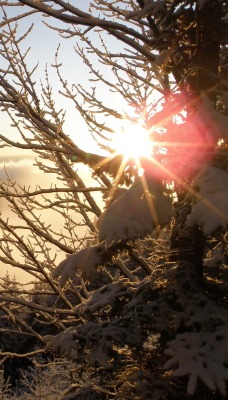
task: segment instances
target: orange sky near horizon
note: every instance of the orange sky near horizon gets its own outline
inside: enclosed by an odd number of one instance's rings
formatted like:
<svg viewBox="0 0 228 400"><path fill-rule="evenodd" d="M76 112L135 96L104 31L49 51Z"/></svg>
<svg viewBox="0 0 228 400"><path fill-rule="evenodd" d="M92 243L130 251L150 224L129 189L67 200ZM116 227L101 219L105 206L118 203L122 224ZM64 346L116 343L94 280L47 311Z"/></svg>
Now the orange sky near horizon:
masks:
<svg viewBox="0 0 228 400"><path fill-rule="evenodd" d="M121 112L123 109L127 111L127 102L117 93L110 92L102 86L100 82L91 82L88 68L74 51L74 47L76 43L76 38L64 39L59 36L57 32L46 27L41 21L40 14L36 14L30 18L19 21L19 31L22 35L34 20L35 24L33 30L21 45L24 51L29 47L31 48L27 58L27 66L32 69L38 61L39 63L33 78L36 82L36 90L39 98L41 94L40 78L45 83L45 68L47 64L51 84L55 99L57 108L66 110L66 119L63 127L64 131L75 143L80 148L89 152L103 154L103 152L92 137L85 122L76 109L74 103L59 93L60 83L56 71L52 66L55 62L55 53L60 43L59 60L62 65L61 70L64 78L68 81L70 85L76 84L80 84L89 89L93 86L97 86L97 94L101 100L105 98L106 104L111 105ZM34 182L34 170L32 164L34 160L34 153L30 150L22 150L15 147L9 147L0 149L0 174L6 165L10 173L20 182L24 181L26 184ZM0 134L16 141L20 141L20 136L14 127L11 126L11 122L8 116L4 113L0 111L1 125ZM113 52L119 47L119 42L110 37ZM94 56L94 67L106 70L105 66L100 65ZM87 0L82 5L86 10L91 0ZM12 14L17 12L17 7L11 9ZM88 182L89 175L82 171ZM117 124L115 129L120 129L122 124ZM111 79L110 72L107 72L107 79ZM43 173L39 176L43 182ZM113 118L110 124L113 129ZM98 39L95 35L95 45ZM38 175L35 176L39 182ZM0 19L2 16L0 9ZM2 273L0 268L0 278Z"/></svg>

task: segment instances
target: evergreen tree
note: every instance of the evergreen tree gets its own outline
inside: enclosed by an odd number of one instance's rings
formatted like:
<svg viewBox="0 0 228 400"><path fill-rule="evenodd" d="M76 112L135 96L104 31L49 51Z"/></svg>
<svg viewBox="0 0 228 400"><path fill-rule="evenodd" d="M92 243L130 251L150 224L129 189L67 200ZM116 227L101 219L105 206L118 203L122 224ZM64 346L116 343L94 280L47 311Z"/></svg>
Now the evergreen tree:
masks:
<svg viewBox="0 0 228 400"><path fill-rule="evenodd" d="M42 186L34 189L15 183L10 177L1 183L1 195L16 217L16 221L2 215L0 221L2 232L0 260L27 272L38 281L32 297L29 290L8 287L0 293L1 311L15 319L15 330L35 338L38 348L34 352L58 354L75 362L77 372L61 400L80 399L168 399L221 399L227 396L228 368L227 265L228 179L227 148L228 103L227 90L227 3L222 0L150 0L118 1L94 0L86 11L73 3L60 0L0 1L4 18L1 24L1 54L2 60L0 101L2 110L9 115L20 138L20 142L1 134L1 146L32 150L36 156L35 168L60 179L63 185ZM102 152L96 154L82 150L66 132L67 114L55 104L55 94L47 68L41 96L33 79L38 70L28 68L22 44L33 28L19 35L20 24L36 16L45 16L45 25L67 41L74 41L76 53L90 73L88 84L84 86L75 78L76 82L69 82L62 72L61 47L57 49L53 67L61 84L60 95L74 104ZM128 147L134 139L134 126L139 130L141 124L150 138L149 154L125 153L115 148L116 131L113 127L118 122L123 125L127 120L132 123ZM89 186L79 169L82 163L89 174L93 187ZM22 355L3 351L2 358ZM59 225L47 222L52 212ZM106 102L107 92L112 92L113 104ZM31 325L25 313L25 308L34 319ZM59 252L68 254L60 263ZM102 207L101 197L95 197L97 192L104 194ZM126 133L122 127L122 143ZM24 351L24 357L33 355ZM47 335L46 325L51 328ZM103 67L97 67L97 60Z"/></svg>

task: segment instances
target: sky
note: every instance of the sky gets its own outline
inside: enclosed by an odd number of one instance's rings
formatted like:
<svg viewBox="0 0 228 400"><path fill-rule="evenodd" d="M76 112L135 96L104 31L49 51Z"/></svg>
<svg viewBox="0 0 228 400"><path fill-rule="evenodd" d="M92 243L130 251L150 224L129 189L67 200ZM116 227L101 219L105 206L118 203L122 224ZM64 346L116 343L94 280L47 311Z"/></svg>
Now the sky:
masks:
<svg viewBox="0 0 228 400"><path fill-rule="evenodd" d="M9 153L9 159L3 156L0 162L0 180L6 180L6 171L10 178L19 185L24 186L24 185L29 186L32 188L37 184L41 184L47 187L50 185L50 177L45 175L36 169L34 167L32 158L23 157L22 153L15 156L10 157ZM0 278L4 277L8 273L11 278L15 277L19 281L24 283L30 281L32 277L20 269L11 267L7 264L3 264L0 260ZM3 219L9 218L13 225L17 225L21 224L21 222L16 215L11 212L8 206L8 202L2 198L0 200L0 211ZM14 258L19 261L20 256L18 252L14 250Z"/></svg>
<svg viewBox="0 0 228 400"><path fill-rule="evenodd" d="M55 70L52 66L55 62L55 56L56 50L60 43L59 58L59 62L63 64L61 68L62 76L71 84L80 84L84 87L90 89L92 85L97 87L97 94L101 100L104 98L108 107L115 106L119 111L126 110L126 104L123 99L117 94L105 91L103 86L98 82L95 83L90 81L91 76L88 69L74 50L77 38L64 39L59 36L57 32L46 27L41 20L40 14L37 14L25 20L19 21L19 31L22 36L33 22L35 23L34 28L24 42L21 43L22 49L30 48L27 58L28 67L32 68L39 62L34 77L37 83L37 94L41 93L40 80L45 81L45 67L47 67L57 106L67 111L66 120L64 127L64 132L69 135L79 148L94 153L102 153L91 136L85 123L82 118L76 110L72 102L59 94L60 84ZM21 184L34 184L34 182L38 185L45 182L47 186L51 183L52 178L34 170L34 154L30 151L20 151L17 149L0 149L0 178L4 177L5 169L6 168L12 180ZM0 133L15 140L19 140L15 129L10 126L10 122L4 113L0 113L1 122ZM112 79L111 72L96 60L96 56L93 59L93 67L103 72L107 80ZM120 51L120 43L116 39L109 37L108 39L112 52ZM91 0L80 0L76 3L86 11ZM99 44L98 39L93 30L88 34L92 36L94 46ZM17 13L17 8L13 8L9 16L12 17ZM0 201L0 207L1 211L7 212L6 208ZM5 268L0 271L0 276L5 274ZM117 124L116 129L121 129L121 126ZM86 179L90 179L88 175L84 175ZM2 16L0 11L0 21Z"/></svg>
<svg viewBox="0 0 228 400"><path fill-rule="evenodd" d="M61 107L68 109L68 115L73 114L72 118L67 117L65 126L66 132L70 135L75 136L75 129L77 126L77 140L79 147L85 145L84 137L87 135L86 142L86 146L92 147L90 137L87 133L86 127L79 115L75 111L71 102L58 95L57 91L60 87L56 72L51 66L55 61L55 55L57 47L60 43L60 61L64 61L62 65L62 69L63 75L71 82L87 84L88 80L88 73L85 67L79 58L75 53L73 47L75 43L75 39L70 39L66 40L60 37L57 32L46 27L42 21L40 15L34 15L24 20L19 21L19 27L18 32L24 34L26 30L31 24L33 22L35 23L34 28L25 41L21 43L21 49L31 47L27 57L27 63L30 68L34 67L38 61L39 63L34 75L37 83L37 92L39 93L40 86L38 83L40 80L45 81L45 67L48 67L49 76L53 89L57 88L56 93L57 104ZM12 135L16 135L16 131L9 128L9 120L1 113L1 128L3 132L6 131ZM14 16L17 11L13 7L12 15L9 16ZM2 12L0 9L0 19L2 18L1 14Z"/></svg>
<svg viewBox="0 0 228 400"><path fill-rule="evenodd" d="M108 105L116 103L120 109L126 106L123 99L117 95L115 103L115 93L110 94L108 91L104 92L104 87L99 83L95 83L90 81L91 76L88 68L74 50L78 38L63 39L57 32L46 27L44 23L47 19L36 14L26 19L19 21L19 27L18 32L24 34L34 21L34 28L24 42L21 42L21 48L25 50L30 46L30 50L26 59L29 67L33 68L38 62L38 66L34 74L34 78L37 84L36 88L38 95L41 90L39 84L40 80L45 84L45 69L47 65L50 82L52 86L53 92L56 96L56 102L57 106L67 111L67 116L64 127L64 131L77 143L78 147L91 152L100 152L95 142L92 138L85 123L80 115L75 109L74 104L58 93L60 86L56 71L52 66L55 62L55 56L57 48L60 45L58 62L62 63L61 69L62 77L72 84L80 84L84 87L89 89L96 85L97 94L101 99L105 96ZM10 128L10 121L5 115L1 113L1 132L16 137L16 131ZM93 67L103 72L107 80L113 79L112 73L99 62L97 61L97 57L92 55ZM109 36L108 41L111 46L112 51L119 51L120 43L115 39ZM83 10L87 11L91 0L78 0L79 5ZM93 44L99 46L100 41L93 31L87 35L92 35ZM9 17L13 17L17 12L17 7L10 9ZM5 157L5 153L0 153L0 159ZM0 9L0 21L2 17L2 12ZM62 24L57 22L58 26Z"/></svg>
<svg viewBox="0 0 228 400"><path fill-rule="evenodd" d="M31 48L27 58L28 67L32 68L39 62L34 78L37 83L37 91L39 95L41 91L40 80L45 81L45 67L47 67L56 103L58 108L62 108L67 111L66 120L64 127L65 133L69 135L76 144L76 145L84 150L95 153L99 150L92 138L85 123L75 109L74 104L59 94L60 87L56 72L52 65L55 61L55 55L57 47L60 43L59 57L59 62L63 64L61 68L62 76L71 84L79 84L88 89L92 86L96 86L98 95L106 100L106 104L111 107L117 104L119 109L126 107L123 100L113 93L108 95L107 92L103 91L103 86L99 83L91 82L88 68L83 63L79 56L75 53L74 48L77 38L73 38L65 40L60 37L56 31L47 28L42 22L38 14L29 19L19 21L19 30L22 35L34 20L35 27L22 45L25 51L27 47ZM46 187L53 183L53 177L34 169L34 154L30 151L20 151L17 149L4 149L0 148L0 179L5 179L5 168L12 180L22 185L38 185L45 184ZM10 126L10 122L6 115L0 112L0 134L4 135L14 140L18 140L16 130ZM109 43L113 51L118 50L119 42L109 37ZM5 203L0 198L0 211L7 217L8 210ZM93 68L102 70L102 66L94 57L93 62ZM0 264L0 279L9 268ZM91 0L79 0L78 3L86 8ZM98 37L94 36L93 39L95 46ZM2 17L2 12L0 8L0 22ZM190 158L183 159L185 164ZM85 179L89 179L88 175L84 175ZM92 30L89 35L95 35ZM112 77L107 75L106 80ZM12 12L16 13L15 7ZM177 160L175 159L174 168ZM106 74L105 66L104 70Z"/></svg>
<svg viewBox="0 0 228 400"><path fill-rule="evenodd" d="M71 39L65 40L59 37L56 31L48 29L40 20L40 16L36 15L29 20L24 20L19 22L19 32L24 33L32 21L35 20L35 26L23 45L25 47L31 47L27 60L28 66L32 67L39 62L35 75L37 82L45 77L44 71L47 64L53 89L56 93L56 103L59 108L67 109L67 116L64 128L65 132L71 137L80 148L92 152L97 152L98 150L89 133L86 125L71 103L58 94L59 84L55 71L50 65L54 63L56 50L60 42L60 61L63 61L62 68L63 74L69 82L76 83L80 83L86 86L91 84L88 80L88 71L75 53L73 47L75 43L75 39ZM6 168L11 179L19 184L24 185L43 184L49 186L53 178L42 173L34 169L34 156L31 151L27 151L9 148L10 149L0 149L0 179L4 180ZM19 140L16 130L10 126L11 122L5 113L0 112L0 133L14 140ZM16 278L20 280L26 280L26 276L17 270L12 270L7 266L1 265L0 272L0 277L4 276L7 270L11 276L15 274ZM1 199L0 206L0 210L6 217L7 209L5 203ZM88 0L80 2L86 7ZM14 7L12 16L18 11ZM0 21L2 18L2 12L0 9ZM37 85L38 90L39 92L39 85Z"/></svg>

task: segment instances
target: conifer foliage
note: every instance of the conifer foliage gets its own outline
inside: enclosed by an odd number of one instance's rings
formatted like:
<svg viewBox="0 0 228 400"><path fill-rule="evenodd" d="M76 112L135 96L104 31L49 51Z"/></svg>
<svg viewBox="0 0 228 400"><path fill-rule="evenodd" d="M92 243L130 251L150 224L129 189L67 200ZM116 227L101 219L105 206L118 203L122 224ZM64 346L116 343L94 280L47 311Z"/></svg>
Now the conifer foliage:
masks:
<svg viewBox="0 0 228 400"><path fill-rule="evenodd" d="M59 0L0 0L2 19L0 23L0 111L11 130L0 128L0 158L5 164L0 170L1 219L0 260L2 268L7 265L16 273L13 279L7 274L0 282L0 361L5 373L1 391L6 399L29 398L36 395L38 399L58 398L62 400L124 400L225 399L228 393L227 235L228 215L228 146L228 8L225 0L96 0L83 3ZM58 38L52 61L41 73L39 64L33 64L36 52L36 40L29 42L34 32L38 33L40 45L43 30ZM129 152L135 127L147 132L149 153ZM20 156L26 158L33 177L29 185L19 171L21 160L16 164L15 159ZM126 152L116 149L115 140L120 131L123 137L129 129L131 133ZM96 151L90 152L78 145L81 133L93 141ZM46 392L50 379L61 370L65 381ZM18 271L29 277L29 285L17 281ZM45 384L36 377L37 356ZM55 358L64 361L62 370ZM61 50L68 49L69 61ZM74 65L73 79L69 68Z"/></svg>

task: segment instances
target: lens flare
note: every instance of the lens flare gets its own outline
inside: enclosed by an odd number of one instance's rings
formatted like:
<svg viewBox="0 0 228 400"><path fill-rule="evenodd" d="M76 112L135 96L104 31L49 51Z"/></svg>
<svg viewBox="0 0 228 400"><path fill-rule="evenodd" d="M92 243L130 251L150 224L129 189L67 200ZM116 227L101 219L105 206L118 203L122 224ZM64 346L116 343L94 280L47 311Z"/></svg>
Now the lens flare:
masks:
<svg viewBox="0 0 228 400"><path fill-rule="evenodd" d="M207 99L203 97L192 99L182 97L178 94L164 104L163 108L150 117L144 118L144 126L139 117L138 123L127 120L122 120L118 122L122 125L113 127L113 134L112 141L110 145L112 155L101 163L108 163L111 159L115 160L119 156L120 160L109 197L112 197L118 185L121 180L121 176L130 171L135 177L140 179L144 190L144 195L146 198L154 220L156 221L156 216L153 202L148 189L150 182L162 182L169 186L170 184L183 189L191 194L198 201L203 201L206 207L221 217L222 216L220 210L206 198L203 199L188 182L212 159L215 154L214 150L220 138L219 127ZM148 130L144 127L146 123L148 127Z"/></svg>
<svg viewBox="0 0 228 400"><path fill-rule="evenodd" d="M132 159L137 160L143 157L149 158L153 153L153 140L152 142L148 131L142 125L128 122L126 121L121 127L120 129L115 131L114 137L112 141L112 147L116 153L122 154L126 159Z"/></svg>

